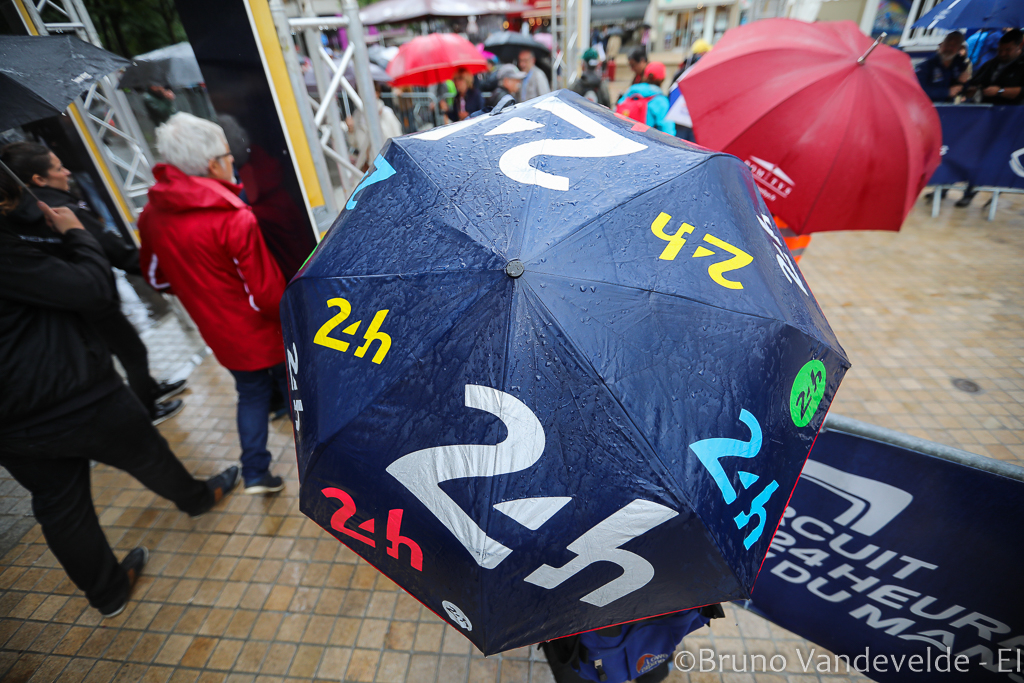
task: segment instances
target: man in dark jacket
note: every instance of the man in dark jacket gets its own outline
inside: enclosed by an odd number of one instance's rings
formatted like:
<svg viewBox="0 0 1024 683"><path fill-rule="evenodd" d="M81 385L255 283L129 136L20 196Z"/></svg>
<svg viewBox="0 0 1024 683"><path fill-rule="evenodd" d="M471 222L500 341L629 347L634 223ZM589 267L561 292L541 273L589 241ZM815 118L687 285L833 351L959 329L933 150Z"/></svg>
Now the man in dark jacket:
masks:
<svg viewBox="0 0 1024 683"><path fill-rule="evenodd" d="M605 107L610 107L610 98L607 87L598 70L600 60L597 51L589 48L583 55L584 70L578 79L573 83L572 88L578 94Z"/></svg>
<svg viewBox="0 0 1024 683"><path fill-rule="evenodd" d="M999 41L997 56L982 65L967 84L967 95L971 96L980 89L982 103L1003 105L1024 103L1024 33L1017 28L1003 34Z"/></svg>
<svg viewBox="0 0 1024 683"><path fill-rule="evenodd" d="M958 31L953 31L946 36L940 44L936 53L919 64L915 71L922 88L933 102L950 102L963 91L963 86L971 78L971 62L960 53L964 40L963 34Z"/></svg>
<svg viewBox="0 0 1024 683"><path fill-rule="evenodd" d="M68 180L70 172L65 169L57 156L41 144L22 142L9 145L0 150L0 158L32 191L35 197L25 193L19 204L8 215L9 226L19 234L36 241L41 248L60 251L61 241L46 224L35 200L40 200L52 207L67 207L72 211L90 234L97 240L111 265L132 274L141 275L138 250L126 244L119 234L112 233L86 203L71 196ZM159 382L150 376L147 349L134 327L121 311L115 288L114 301L108 310L95 317L93 323L125 370L130 388L149 411L155 425L175 416L183 408L182 400L168 400L184 390L186 381Z"/></svg>
<svg viewBox="0 0 1024 683"><path fill-rule="evenodd" d="M4 174L0 174L0 464L31 493L33 511L51 551L73 581L105 618L121 613L149 554L144 547L133 549L119 565L102 531L92 503L90 487L90 459L125 470L156 493L172 501L181 510L195 517L211 509L238 481L238 469L233 467L205 482L192 478L151 423L146 410L113 369L110 352L87 318L108 309L114 298L110 267L99 246L69 209L38 205L60 241L65 258L54 255L9 229L6 216L19 199L19 188Z"/></svg>
<svg viewBox="0 0 1024 683"><path fill-rule="evenodd" d="M495 72L498 85L492 92L486 103L486 111L490 111L495 107L507 96L512 96L514 101L518 101L523 80L527 74L519 70L515 65L509 64L502 64Z"/></svg>

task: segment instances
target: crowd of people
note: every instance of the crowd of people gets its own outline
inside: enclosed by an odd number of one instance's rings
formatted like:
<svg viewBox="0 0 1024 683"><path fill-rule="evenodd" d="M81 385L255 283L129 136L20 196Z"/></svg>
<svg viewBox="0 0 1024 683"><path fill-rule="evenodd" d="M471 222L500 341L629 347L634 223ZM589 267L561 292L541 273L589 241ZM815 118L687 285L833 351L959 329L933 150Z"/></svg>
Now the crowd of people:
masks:
<svg viewBox="0 0 1024 683"><path fill-rule="evenodd" d="M949 104L976 103L999 105L1024 105L1024 32L1017 28L1008 28L1001 31L984 30L975 32L968 38L958 30L948 33L940 44L935 54L918 64L915 70L920 86L933 102ZM955 206L963 208L969 206L977 192L970 183Z"/></svg>

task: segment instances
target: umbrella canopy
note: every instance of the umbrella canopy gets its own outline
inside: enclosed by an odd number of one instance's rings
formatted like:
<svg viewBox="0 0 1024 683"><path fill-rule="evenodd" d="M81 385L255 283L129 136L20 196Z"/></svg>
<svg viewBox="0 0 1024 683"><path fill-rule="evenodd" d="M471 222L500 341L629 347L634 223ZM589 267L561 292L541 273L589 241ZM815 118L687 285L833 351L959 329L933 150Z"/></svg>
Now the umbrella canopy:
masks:
<svg viewBox="0 0 1024 683"><path fill-rule="evenodd" d="M399 47L384 47L380 45L370 45L367 49L370 61L382 68L386 69L388 64L398 52Z"/></svg>
<svg viewBox="0 0 1024 683"><path fill-rule="evenodd" d="M504 31L491 34L484 42L484 47L498 56L501 61L507 63L514 62L523 49L529 49L533 51L539 60L544 57L550 58L551 50L530 36L517 32Z"/></svg>
<svg viewBox="0 0 1024 683"><path fill-rule="evenodd" d="M933 8L914 23L913 28L954 30L959 29L981 29L985 28L998 29L1006 27L1024 27L1024 0L946 0Z"/></svg>
<svg viewBox="0 0 1024 683"><path fill-rule="evenodd" d="M205 81L191 45L188 41L175 44L133 57L133 65L126 70L121 79L119 86L125 88L146 88L152 84L170 87L193 87Z"/></svg>
<svg viewBox="0 0 1024 683"><path fill-rule="evenodd" d="M797 234L836 230L898 230L940 160L941 126L933 105L922 90L906 53L880 44L864 57L873 44L852 21L808 23L789 19L768 19L731 29L680 81L698 144L737 155L749 165L770 211L784 220Z"/></svg>
<svg viewBox="0 0 1024 683"><path fill-rule="evenodd" d="M21 124L59 114L78 96L104 75L130 64L127 60L70 35L46 36L16 36L0 35L0 132Z"/></svg>
<svg viewBox="0 0 1024 683"><path fill-rule="evenodd" d="M394 86L428 86L445 81L453 77L458 70L464 68L473 73L487 70L487 63L473 44L456 34L434 34L417 37L400 47L398 53L388 64L387 71Z"/></svg>
<svg viewBox="0 0 1024 683"><path fill-rule="evenodd" d="M369 70L372 80L376 83L389 83L391 79L386 70L375 63L369 62ZM350 61L346 68L344 76L349 83L356 83L356 77L354 64Z"/></svg>
<svg viewBox="0 0 1024 683"><path fill-rule="evenodd" d="M531 8L529 6L504 0L380 0L367 6L360 11L360 19L364 25L373 25L387 23L398 23L433 17L462 17L498 14L519 14Z"/></svg>
<svg viewBox="0 0 1024 683"><path fill-rule="evenodd" d="M303 511L490 654L587 629L749 595L777 523L848 362L803 279L791 262L746 168L735 158L687 145L563 90L490 115L390 141L304 269L291 281L282 303Z"/></svg>

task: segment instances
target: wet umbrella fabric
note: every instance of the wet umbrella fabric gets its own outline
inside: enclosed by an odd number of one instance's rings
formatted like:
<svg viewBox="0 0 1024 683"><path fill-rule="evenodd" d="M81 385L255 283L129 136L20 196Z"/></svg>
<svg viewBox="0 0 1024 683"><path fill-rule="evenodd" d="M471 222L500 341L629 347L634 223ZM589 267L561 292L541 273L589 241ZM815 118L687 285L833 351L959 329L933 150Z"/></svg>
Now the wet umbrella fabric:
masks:
<svg viewBox="0 0 1024 683"><path fill-rule="evenodd" d="M71 36L0 36L0 130L6 130L21 124L59 114L78 96L106 74L128 65L129 61Z"/></svg>
<svg viewBox="0 0 1024 683"><path fill-rule="evenodd" d="M194 87L204 81L198 62L191 44L186 41L133 57L133 65L125 70L118 87L129 88L146 88L152 85L159 85L173 88L178 87Z"/></svg>
<svg viewBox="0 0 1024 683"><path fill-rule="evenodd" d="M484 47L498 56L503 63L512 63L517 59L520 52L524 49L531 49L538 59L551 57L550 49L531 37L518 32L503 31L491 34L484 42Z"/></svg>
<svg viewBox="0 0 1024 683"><path fill-rule="evenodd" d="M789 19L766 19L732 29L680 81L698 144L736 155L750 166L769 209L798 234L838 230L899 230L922 189L940 162L941 126L933 104L921 89L907 54L883 44L877 45L861 63L857 62L873 45L852 21L808 23Z"/></svg>
<svg viewBox="0 0 1024 683"><path fill-rule="evenodd" d="M914 23L913 28L949 30L962 29L1001 29L1005 27L1017 27L1024 26L1024 0L946 0L936 6Z"/></svg>
<svg viewBox="0 0 1024 683"><path fill-rule="evenodd" d="M467 69L471 74L487 70L486 61L473 44L458 35L436 33L415 38L401 46L396 56L388 63L386 71L395 86L430 86L450 79L461 69Z"/></svg>
<svg viewBox="0 0 1024 683"><path fill-rule="evenodd" d="M770 220L747 169L735 158L686 145L563 90L490 115L390 141L314 254L287 289L282 305L303 511L489 654L587 629L749 595L777 523L848 362Z"/></svg>

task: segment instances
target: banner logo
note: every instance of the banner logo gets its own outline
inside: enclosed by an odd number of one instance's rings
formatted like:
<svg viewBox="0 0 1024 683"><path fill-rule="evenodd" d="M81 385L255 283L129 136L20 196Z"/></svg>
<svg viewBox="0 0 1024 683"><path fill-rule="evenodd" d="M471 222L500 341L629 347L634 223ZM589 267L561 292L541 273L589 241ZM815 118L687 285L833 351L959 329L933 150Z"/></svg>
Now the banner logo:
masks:
<svg viewBox="0 0 1024 683"><path fill-rule="evenodd" d="M850 507L834 519L835 522L866 536L872 536L883 528L904 510L912 502L913 497L910 493L885 483L851 474L813 460L807 460L801 476L850 502Z"/></svg>

